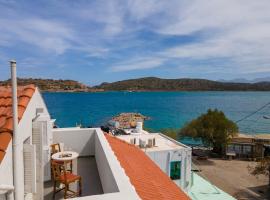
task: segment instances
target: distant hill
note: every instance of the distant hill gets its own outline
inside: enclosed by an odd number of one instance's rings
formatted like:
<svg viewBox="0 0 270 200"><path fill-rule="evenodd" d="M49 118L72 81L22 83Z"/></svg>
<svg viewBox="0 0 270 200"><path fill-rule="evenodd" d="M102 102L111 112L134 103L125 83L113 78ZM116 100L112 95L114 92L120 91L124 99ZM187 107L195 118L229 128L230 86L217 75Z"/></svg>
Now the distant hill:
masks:
<svg viewBox="0 0 270 200"><path fill-rule="evenodd" d="M190 79L186 78L180 79L164 79L153 77L147 77L143 78L134 79L119 81L111 83L103 83L97 86L93 87L88 86L77 81L71 80L38 79L26 78L18 78L18 85L34 84L39 87L40 91L63 92L88 92L111 91L270 91L270 82L264 81L266 82L246 83L228 82L214 81L203 79ZM0 81L0 85L10 85L10 80L6 80L4 81Z"/></svg>
<svg viewBox="0 0 270 200"><path fill-rule="evenodd" d="M265 77L261 78L249 79L241 78L229 80L225 80L223 79L217 80L221 82L226 82L241 83L251 83L266 82L270 82L270 77Z"/></svg>
<svg viewBox="0 0 270 200"><path fill-rule="evenodd" d="M164 79L153 77L147 77L145 78L133 79L114 82L112 83L103 83L100 85L93 87L97 89L102 89L108 91L270 91L270 82L246 83L242 83L224 82L214 81L203 79L190 79L186 78L180 79Z"/></svg>
<svg viewBox="0 0 270 200"><path fill-rule="evenodd" d="M77 92L81 91L82 92L86 92L95 90L97 89L92 89L92 88L77 81L71 80L64 80L42 79L22 78L18 78L17 83L18 81L18 85L21 85L34 84L39 87L40 90L43 91L58 91L73 92ZM0 80L0 85L10 85L10 78L9 80L1 81Z"/></svg>

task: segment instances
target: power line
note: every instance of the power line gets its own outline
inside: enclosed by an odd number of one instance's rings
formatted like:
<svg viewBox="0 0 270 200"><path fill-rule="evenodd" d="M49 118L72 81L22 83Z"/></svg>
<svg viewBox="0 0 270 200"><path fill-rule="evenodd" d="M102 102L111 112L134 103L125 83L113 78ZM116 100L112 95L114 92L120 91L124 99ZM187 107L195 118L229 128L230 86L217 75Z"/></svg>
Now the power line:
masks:
<svg viewBox="0 0 270 200"><path fill-rule="evenodd" d="M267 103L255 111L240 119L235 122L238 123L248 118L262 110L269 105L270 105L270 102Z"/></svg>

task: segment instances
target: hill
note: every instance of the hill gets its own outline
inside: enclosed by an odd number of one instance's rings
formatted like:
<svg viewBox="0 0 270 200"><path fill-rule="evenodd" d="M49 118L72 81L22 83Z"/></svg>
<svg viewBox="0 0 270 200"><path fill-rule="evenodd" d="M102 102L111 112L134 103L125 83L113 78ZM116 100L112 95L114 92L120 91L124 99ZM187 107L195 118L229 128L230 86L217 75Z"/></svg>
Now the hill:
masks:
<svg viewBox="0 0 270 200"><path fill-rule="evenodd" d="M114 82L112 83L102 83L101 85L95 86L96 89L100 89L108 91L270 91L270 82L246 83L242 83L224 82L214 81L203 79L190 79L186 78L182 79L164 79L153 77L147 77L145 78L133 79Z"/></svg>
<svg viewBox="0 0 270 200"><path fill-rule="evenodd" d="M18 78L17 83L18 81L18 85L21 85L34 84L39 87L40 90L43 91L56 91L75 92L85 92L94 90L92 88L77 81L71 80L64 80L42 79L22 78ZM1 81L0 80L0 85L10 85L11 82L10 79L9 80Z"/></svg>

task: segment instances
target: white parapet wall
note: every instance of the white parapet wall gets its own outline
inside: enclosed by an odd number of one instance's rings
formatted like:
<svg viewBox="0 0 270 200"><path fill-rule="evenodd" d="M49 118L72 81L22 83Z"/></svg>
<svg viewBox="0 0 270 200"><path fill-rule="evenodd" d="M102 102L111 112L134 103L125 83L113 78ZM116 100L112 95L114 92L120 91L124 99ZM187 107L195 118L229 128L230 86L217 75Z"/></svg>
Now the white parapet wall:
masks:
<svg viewBox="0 0 270 200"><path fill-rule="evenodd" d="M59 128L53 129L53 143L63 143L64 145L64 149L69 149L75 151L80 154L78 155L81 156L90 156L95 155L95 129L81 129L77 127L74 127L70 128Z"/></svg>
<svg viewBox="0 0 270 200"><path fill-rule="evenodd" d="M191 183L191 173L192 153L192 149L189 147L165 135L161 133L151 133L154 134L158 134L169 141L182 148L176 148L172 150L154 151L147 151L146 149L146 154L165 172L169 177L170 175L170 162L177 161L181 161L181 179L173 182L176 182L184 191L188 191L190 187Z"/></svg>
<svg viewBox="0 0 270 200"><path fill-rule="evenodd" d="M79 153L79 156L95 156L95 158L99 174L100 179L104 194L80 197L73 199L98 200L114 200L125 199L136 200L140 199L124 170L121 166L100 128L78 128L74 127L72 128L67 128L53 129L53 143L63 143L66 148L70 148L75 151Z"/></svg>

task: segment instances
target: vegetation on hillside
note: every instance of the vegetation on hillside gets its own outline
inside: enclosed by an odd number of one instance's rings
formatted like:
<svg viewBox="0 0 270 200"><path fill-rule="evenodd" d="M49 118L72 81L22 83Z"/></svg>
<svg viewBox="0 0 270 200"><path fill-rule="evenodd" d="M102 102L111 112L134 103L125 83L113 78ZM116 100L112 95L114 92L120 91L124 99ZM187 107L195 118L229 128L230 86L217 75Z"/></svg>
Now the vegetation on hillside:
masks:
<svg viewBox="0 0 270 200"><path fill-rule="evenodd" d="M94 87L90 87L77 81L71 80L66 80L42 79L22 78L18 78L18 84L21 85L34 84L39 87L43 91L83 91L87 92L106 91L270 91L270 82L248 83L238 83L222 82L214 81L203 79L164 79L153 77L147 77L145 78L133 79L121 81L110 83L103 83L99 85ZM10 80L6 80L4 81L0 81L0 85L10 85Z"/></svg>
<svg viewBox="0 0 270 200"><path fill-rule="evenodd" d="M182 128L179 134L182 136L188 136L194 138L201 138L204 143L209 146L213 147L213 151L218 154L221 155L226 152L225 151L226 146L231 138L237 134L238 130L238 128L236 124L232 121L228 119L222 111L218 111L217 109L213 110L209 109L206 114L203 114L196 119L193 120L186 125Z"/></svg>
<svg viewBox="0 0 270 200"><path fill-rule="evenodd" d="M90 87L78 82L79 81L69 80L64 80L42 79L22 78L18 78L17 83L18 81L18 85L23 85L34 84L39 87L40 90L45 91L91 91L91 89ZM5 81L0 81L0 85L10 85L11 82L10 79Z"/></svg>
<svg viewBox="0 0 270 200"><path fill-rule="evenodd" d="M145 78L133 79L121 81L110 83L103 83L99 86L95 86L95 88L102 89L110 91L270 91L270 82L250 83L237 83L221 82L202 79L164 79L153 77L147 77Z"/></svg>

